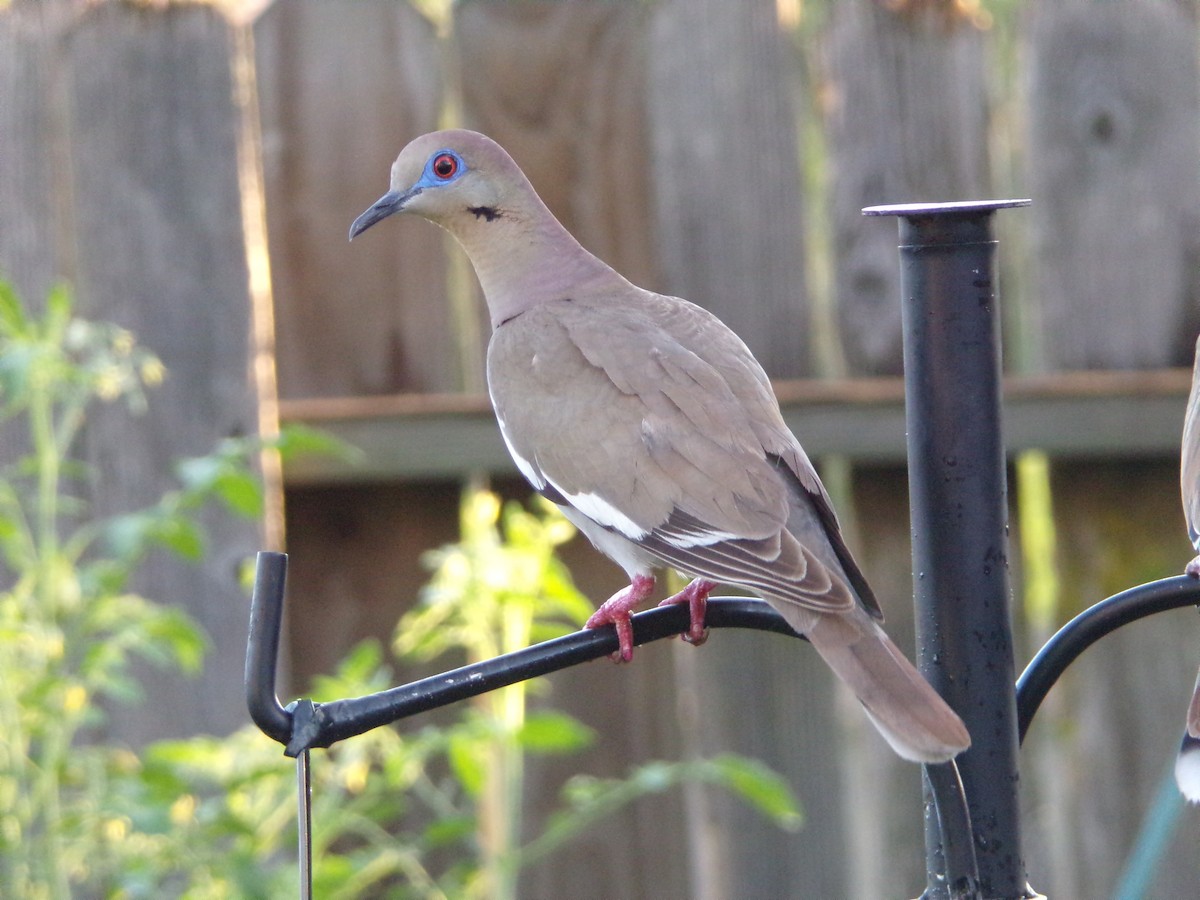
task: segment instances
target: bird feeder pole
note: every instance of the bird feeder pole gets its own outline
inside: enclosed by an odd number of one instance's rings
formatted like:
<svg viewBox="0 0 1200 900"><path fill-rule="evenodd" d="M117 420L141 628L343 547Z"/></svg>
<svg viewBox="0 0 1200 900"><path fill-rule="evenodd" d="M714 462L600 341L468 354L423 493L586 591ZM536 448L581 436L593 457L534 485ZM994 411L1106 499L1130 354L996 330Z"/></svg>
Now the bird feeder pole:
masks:
<svg viewBox="0 0 1200 900"><path fill-rule="evenodd" d="M1017 728L1008 556L1005 456L1001 431L1000 342L992 216L996 209L1028 205L1029 200L870 207L864 214L899 216L907 438L918 653L921 671L964 720L972 736L973 746L958 759L974 832L980 895L989 898L1023 898L1027 890L1018 814ZM959 897L964 886L949 884L934 803L926 802L927 899Z"/></svg>

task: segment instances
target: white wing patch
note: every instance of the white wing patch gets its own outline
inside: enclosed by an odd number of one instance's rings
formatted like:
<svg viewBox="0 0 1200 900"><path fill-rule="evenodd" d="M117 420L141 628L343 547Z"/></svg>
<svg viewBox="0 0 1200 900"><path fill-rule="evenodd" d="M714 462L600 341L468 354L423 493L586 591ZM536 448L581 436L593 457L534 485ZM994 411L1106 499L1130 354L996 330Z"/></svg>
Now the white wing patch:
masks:
<svg viewBox="0 0 1200 900"><path fill-rule="evenodd" d="M514 462L521 473L535 489L541 491L549 484L572 506L585 516L600 525L615 530L630 540L639 540L645 537L649 532L599 496L591 492L570 493L546 477L534 463L522 457L515 448L507 432L503 419L497 416L497 420L503 440Z"/></svg>
<svg viewBox="0 0 1200 900"><path fill-rule="evenodd" d="M520 472L535 489L541 491L546 485L546 479L538 470L534 464L524 458L518 453L509 437L503 420L497 414L497 420L502 437L510 455Z"/></svg>
<svg viewBox="0 0 1200 900"><path fill-rule="evenodd" d="M650 533L602 498L591 492L569 493L550 479L550 483L570 505L599 525L615 530L628 539L638 541Z"/></svg>
<svg viewBox="0 0 1200 900"><path fill-rule="evenodd" d="M663 540L670 545L680 549L687 549L699 546L709 546L727 540L736 540L740 536L727 532L709 531L707 532L671 533L663 535Z"/></svg>

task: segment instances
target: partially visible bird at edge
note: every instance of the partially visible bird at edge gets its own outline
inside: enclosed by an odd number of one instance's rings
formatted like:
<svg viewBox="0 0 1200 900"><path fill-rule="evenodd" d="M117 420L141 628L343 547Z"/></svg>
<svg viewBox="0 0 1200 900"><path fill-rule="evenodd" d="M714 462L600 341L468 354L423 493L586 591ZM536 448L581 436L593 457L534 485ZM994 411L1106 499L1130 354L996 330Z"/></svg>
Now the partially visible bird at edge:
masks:
<svg viewBox="0 0 1200 900"><path fill-rule="evenodd" d="M852 690L881 734L900 756L918 762L946 762L971 745L966 726L881 629L882 609L845 543L829 498L804 450L785 424L768 378L745 344L716 317L694 303L640 289L582 247L546 207L518 166L498 144L477 132L454 130L422 135L404 148L391 169L390 189L351 225L351 239L394 213L416 214L446 229L464 247L481 284L493 327L487 355L487 386L504 440L521 474L627 574L631 583L600 606L585 627L616 626L621 660L633 657L632 611L653 592L656 569L673 568L695 579L666 603L688 603L691 621L685 640L703 642L706 597L720 583L745 587L770 603Z"/></svg>
<svg viewBox="0 0 1200 900"><path fill-rule="evenodd" d="M1192 382L1185 415L1181 449L1180 483L1184 513L1190 541L1198 554L1186 565L1185 573L1194 578L1200 578L1200 338L1198 338ZM1175 766L1175 777L1180 790L1190 802L1200 802L1200 674L1198 674L1192 697L1188 708L1184 733Z"/></svg>

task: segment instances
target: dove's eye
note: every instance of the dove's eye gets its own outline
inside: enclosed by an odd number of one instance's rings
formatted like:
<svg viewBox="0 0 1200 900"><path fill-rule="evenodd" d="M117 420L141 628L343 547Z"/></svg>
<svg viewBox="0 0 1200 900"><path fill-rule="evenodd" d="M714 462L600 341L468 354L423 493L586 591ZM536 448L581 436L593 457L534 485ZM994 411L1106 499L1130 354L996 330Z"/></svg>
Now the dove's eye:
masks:
<svg viewBox="0 0 1200 900"><path fill-rule="evenodd" d="M449 180L458 172L459 166L458 160L452 153L444 152L437 155L432 161L431 170L436 177L442 180Z"/></svg>

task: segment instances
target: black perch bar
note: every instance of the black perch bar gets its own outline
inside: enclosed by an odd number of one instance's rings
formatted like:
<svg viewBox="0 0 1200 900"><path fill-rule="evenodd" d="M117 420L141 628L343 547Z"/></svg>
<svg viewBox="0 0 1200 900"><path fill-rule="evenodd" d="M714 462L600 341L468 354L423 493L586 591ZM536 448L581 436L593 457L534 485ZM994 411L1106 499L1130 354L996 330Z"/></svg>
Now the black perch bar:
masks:
<svg viewBox="0 0 1200 900"><path fill-rule="evenodd" d="M320 704L303 699L284 709L277 700L275 676L282 616L287 556L281 553L263 551L258 554L246 667L247 702L251 718L265 734L286 745L286 755L294 757L305 749L327 747L340 740L407 717L515 683L615 653L619 647L613 627L577 632L505 655L366 696ZM799 637L769 605L754 598L710 598L705 621L708 628L749 628ZM686 603L641 612L633 617L635 644L639 645L680 634L690 626Z"/></svg>
<svg viewBox="0 0 1200 900"><path fill-rule="evenodd" d="M978 868L978 884L956 882L951 870L953 847L946 842L933 805L926 803L927 898L978 896L1008 900L1027 897L1017 798L1017 745L1013 654L1007 557L1006 480L1000 420L1000 343L992 220L995 210L1028 205L1027 199L873 207L863 210L868 215L899 217L904 369L917 640L921 671L964 720L974 745L957 760L970 811ZM935 786L937 773L930 769L928 783Z"/></svg>
<svg viewBox="0 0 1200 900"><path fill-rule="evenodd" d="M1080 613L1057 632L1033 658L1017 681L1016 692L1019 732L1019 739L1023 742L1033 718L1049 691L1068 666L1090 646L1108 634L1125 625L1154 614L1190 606L1200 606L1200 579L1182 575L1141 585L1114 595Z"/></svg>

